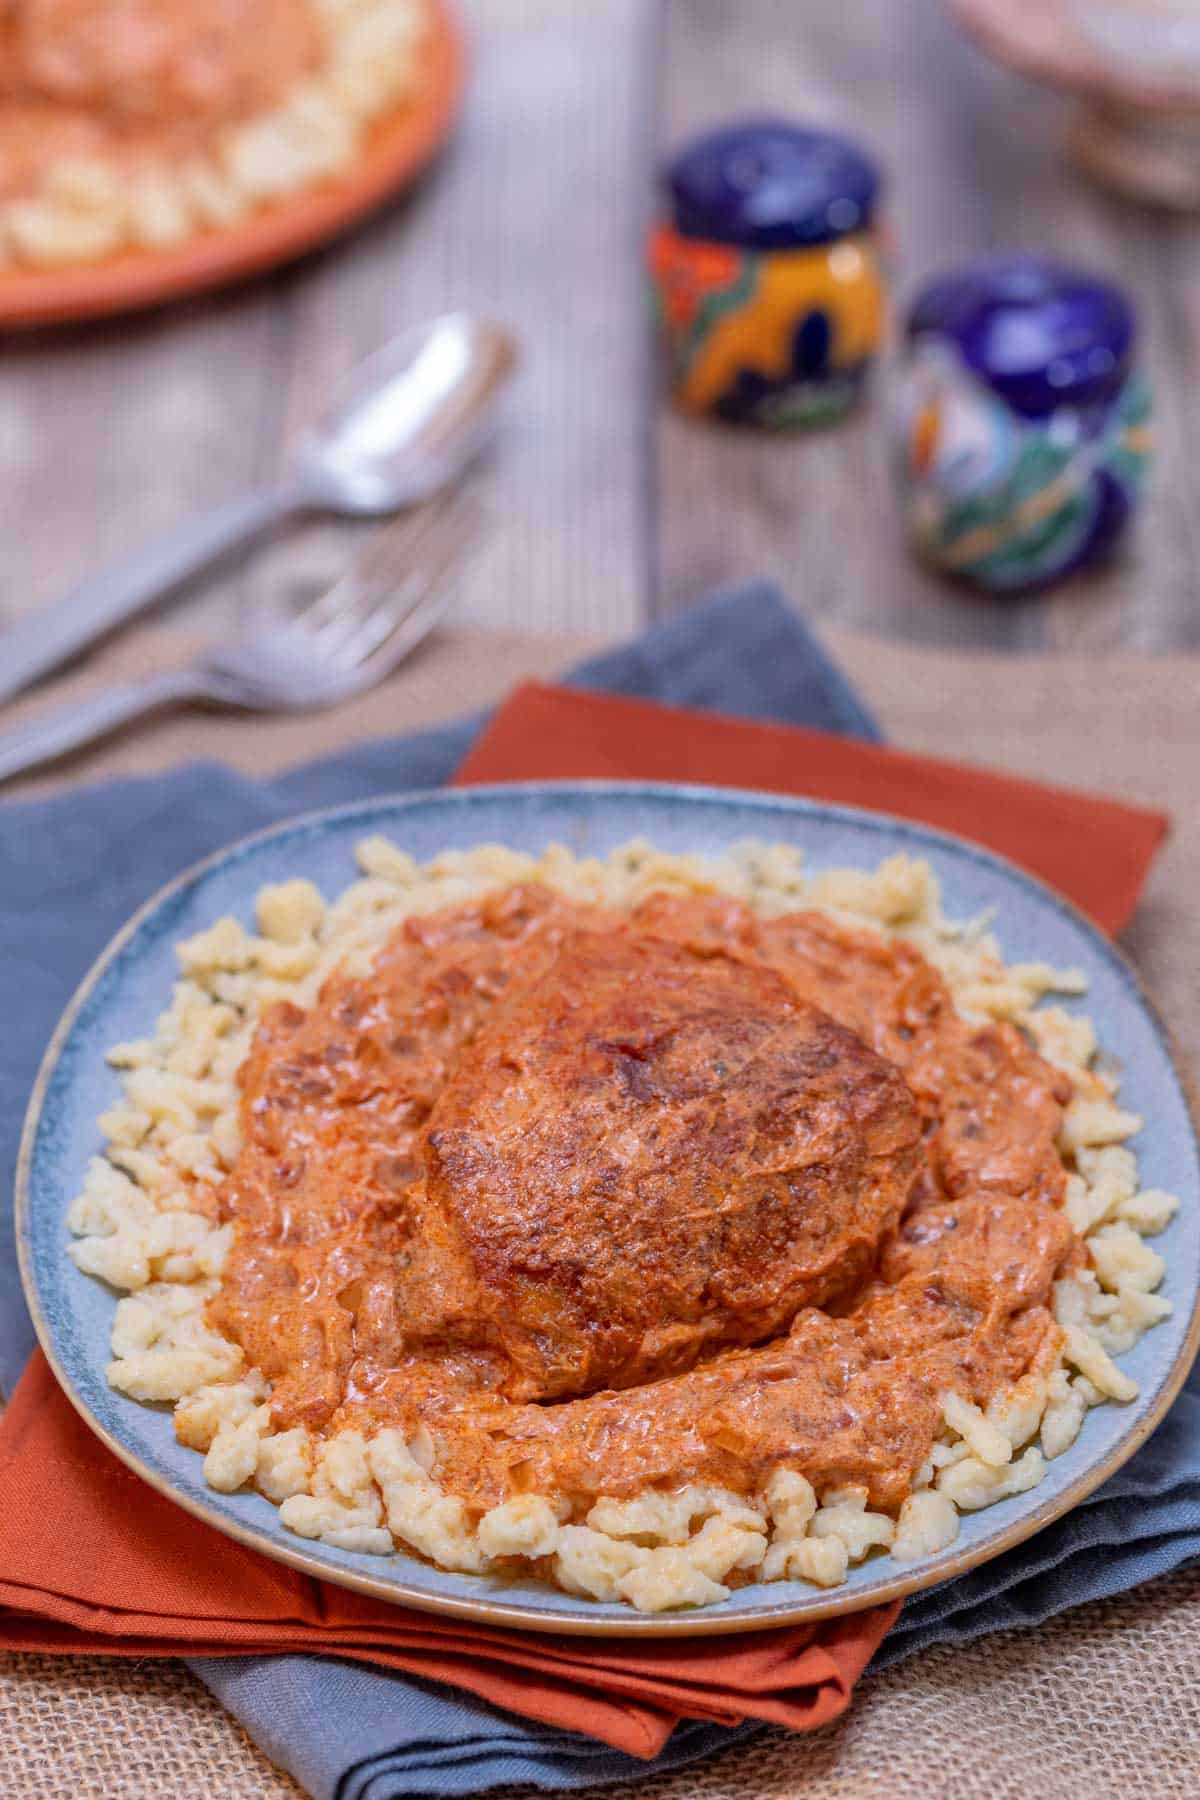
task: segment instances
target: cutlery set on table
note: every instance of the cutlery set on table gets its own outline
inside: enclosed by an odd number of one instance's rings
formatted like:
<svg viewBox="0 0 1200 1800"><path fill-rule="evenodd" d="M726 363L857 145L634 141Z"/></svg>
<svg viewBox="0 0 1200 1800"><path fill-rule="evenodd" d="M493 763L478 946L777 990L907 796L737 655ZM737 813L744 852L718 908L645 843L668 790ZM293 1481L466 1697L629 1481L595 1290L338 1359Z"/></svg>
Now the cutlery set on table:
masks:
<svg viewBox="0 0 1200 1800"><path fill-rule="evenodd" d="M241 637L214 644L184 666L108 690L69 708L53 708L0 737L0 782L44 764L146 714L177 705L202 703L247 711L296 712L336 705L379 683L419 646L444 615L454 574L482 536L486 514L469 475L496 428L499 399L517 365L517 346L504 328L462 314L449 314L404 333L355 370L326 416L302 443L283 482L184 524L170 536L0 634L0 703L16 694L209 569L217 561L298 515L388 520L336 585L295 612Z"/></svg>

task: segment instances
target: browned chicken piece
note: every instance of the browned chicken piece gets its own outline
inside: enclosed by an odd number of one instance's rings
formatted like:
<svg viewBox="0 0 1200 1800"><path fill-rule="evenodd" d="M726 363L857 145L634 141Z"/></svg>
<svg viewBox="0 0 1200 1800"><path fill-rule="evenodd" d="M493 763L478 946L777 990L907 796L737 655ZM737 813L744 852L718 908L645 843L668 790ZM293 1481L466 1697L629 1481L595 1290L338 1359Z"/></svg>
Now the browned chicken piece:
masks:
<svg viewBox="0 0 1200 1800"><path fill-rule="evenodd" d="M914 945L807 910L764 920L739 901L703 895L652 895L635 913L635 924L705 955L721 949L774 969L790 989L837 1019L902 1071L930 1126L927 1179L939 1190L959 1195L979 1185L1002 1193L1038 1195L1055 1204L1061 1199L1065 1177L1054 1139L1072 1086L1062 1071L1043 1061L1011 1024L971 1024L958 1015L945 980Z"/></svg>
<svg viewBox="0 0 1200 1800"><path fill-rule="evenodd" d="M519 970L529 975L543 968L582 923L607 923L612 915L573 904L534 884L515 886L435 914L411 918L392 936L367 977L336 971L325 983L318 1006L307 1012L285 1002L267 1011L240 1075L242 1155L214 1199L217 1216L239 1223L208 1318L215 1328L243 1346L248 1362L272 1379L275 1420L322 1429L352 1386L402 1362L410 1303L403 1283L411 1241L423 1235L423 1125L457 1055ZM435 1304L427 1291L416 1305Z"/></svg>
<svg viewBox="0 0 1200 1800"><path fill-rule="evenodd" d="M800 1306L824 1304L862 1283L884 1234L899 1220L919 1158L920 1118L899 1071L762 966L618 928L577 935L538 978L500 1000L453 1068L428 1122L424 1222L405 1281L410 1347L477 1341L502 1352L511 1366L501 1388L509 1399L548 1399L634 1385L687 1369L716 1346L752 1344L787 1328Z"/></svg>

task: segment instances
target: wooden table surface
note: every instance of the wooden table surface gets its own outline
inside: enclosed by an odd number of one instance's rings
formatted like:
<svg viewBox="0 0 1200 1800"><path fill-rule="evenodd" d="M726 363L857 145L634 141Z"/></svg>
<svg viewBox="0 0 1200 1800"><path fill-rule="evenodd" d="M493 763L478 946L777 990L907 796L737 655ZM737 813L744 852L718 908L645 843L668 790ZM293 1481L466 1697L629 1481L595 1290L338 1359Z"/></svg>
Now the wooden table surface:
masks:
<svg viewBox="0 0 1200 1800"><path fill-rule="evenodd" d="M721 584L768 574L812 617L919 642L1023 649L1132 647L1160 650L1200 645L1200 509L1195 502L1200 422L1190 396L1200 329L1200 226L1135 209L1089 188L1057 155L1061 103L987 63L927 0L592 0L460 0L474 41L474 88L458 140L420 191L334 249L243 289L119 324L7 340L0 363L0 483L7 527L0 576L0 620L45 602L191 513L272 478L343 372L405 323L451 305L490 310L518 328L528 353L503 449L490 474L497 526L485 552L460 582L460 617L501 627L617 637ZM988 246L1051 247L1132 282L1141 306L1147 354L1158 387L1161 455L1137 541L1121 565L1046 602L988 603L952 593L912 563L901 544L885 466L882 383L855 421L813 436L771 441L682 421L657 404L640 256L656 157L688 130L746 108L776 108L852 127L886 162L901 296L936 265ZM351 530L316 524L292 532L189 595L182 623L206 629L330 579L345 561Z"/></svg>

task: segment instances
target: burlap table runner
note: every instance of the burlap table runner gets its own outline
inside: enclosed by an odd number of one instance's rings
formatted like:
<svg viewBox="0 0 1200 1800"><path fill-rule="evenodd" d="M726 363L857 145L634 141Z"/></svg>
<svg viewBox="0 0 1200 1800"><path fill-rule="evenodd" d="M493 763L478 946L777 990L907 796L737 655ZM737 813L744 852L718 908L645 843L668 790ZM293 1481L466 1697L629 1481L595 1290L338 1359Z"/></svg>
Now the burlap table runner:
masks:
<svg viewBox="0 0 1200 1800"><path fill-rule="evenodd" d="M701 1766L608 1790L623 1800L816 1800L916 1792L965 1800L1191 1800L1200 1790L1200 1573L1197 1567L1126 1596L1082 1607L1032 1632L1000 1634L965 1647L930 1651L864 1683L847 1718L819 1733L798 1739L771 1732ZM1021 660L909 651L865 639L837 637L831 645L894 740L914 749L959 756L1168 808L1177 824L1127 941L1185 1047L1200 1054L1200 757L1200 659L1080 658ZM180 1664L16 1657L0 1665L0 1792L40 1800L150 1800L166 1794L259 1800L299 1794ZM446 633L385 687L349 708L301 720L239 720L195 714L163 720L72 761L53 780L152 771L187 756L215 756L262 774L364 737L413 729L490 702L523 676L550 677L590 647L580 642ZM185 646L168 634L139 633L95 663L72 684L79 689L174 660ZM50 786L45 778L10 792Z"/></svg>

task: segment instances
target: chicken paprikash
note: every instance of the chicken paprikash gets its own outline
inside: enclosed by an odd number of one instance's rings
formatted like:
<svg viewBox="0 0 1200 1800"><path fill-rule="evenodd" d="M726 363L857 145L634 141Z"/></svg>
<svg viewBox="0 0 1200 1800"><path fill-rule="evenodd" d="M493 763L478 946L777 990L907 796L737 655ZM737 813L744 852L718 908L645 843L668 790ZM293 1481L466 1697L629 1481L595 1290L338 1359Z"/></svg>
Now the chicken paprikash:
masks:
<svg viewBox="0 0 1200 1800"><path fill-rule="evenodd" d="M236 1079L237 1105L212 1122L213 1160L190 1170L188 1208L203 1221L190 1337L119 1343L110 1379L137 1395L157 1345L226 1359L219 1378L194 1380L176 1408L180 1436L206 1450L215 1486L256 1482L296 1531L353 1549L412 1548L452 1569L532 1568L574 1590L655 1608L710 1600L765 1574L830 1583L875 1545L912 1558L941 1548L957 1531L957 1511L1030 1487L1078 1428L1088 1402L1129 1395L1097 1324L1101 1288L1151 1301L1162 1263L1113 1207L1128 1268L1099 1285L1075 1193L1106 1179L1140 1198L1129 1152L1077 1142L1084 1107L1115 1109L1072 1015L1030 1006L1054 973L953 944L935 967L936 926L889 927L824 902L762 905L703 879L632 883L628 898L535 867L444 905L375 906L371 953L351 933L344 958L313 889L272 890L261 938L183 947L190 985L225 1013L208 1068ZM975 984L973 1009L955 1001L965 957ZM930 883L900 871L929 913ZM297 916L271 939L272 909Z"/></svg>

